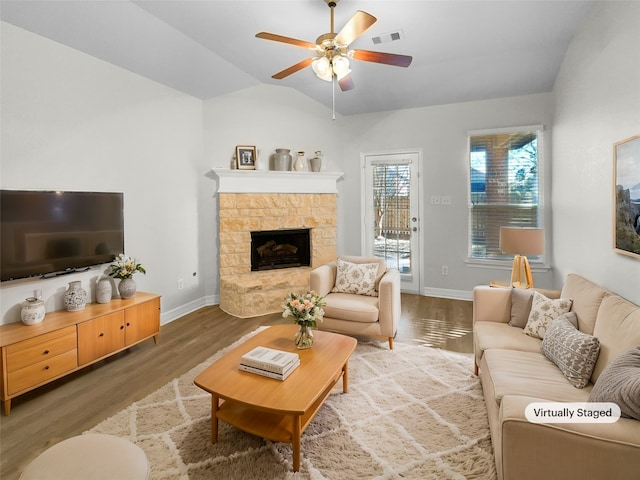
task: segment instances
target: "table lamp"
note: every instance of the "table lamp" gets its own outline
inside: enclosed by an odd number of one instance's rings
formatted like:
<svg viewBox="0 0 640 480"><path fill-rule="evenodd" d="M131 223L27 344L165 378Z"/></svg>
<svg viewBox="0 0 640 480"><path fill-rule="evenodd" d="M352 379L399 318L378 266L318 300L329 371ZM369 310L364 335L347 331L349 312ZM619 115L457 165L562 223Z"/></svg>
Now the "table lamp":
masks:
<svg viewBox="0 0 640 480"><path fill-rule="evenodd" d="M511 286L524 289L533 288L534 284L531 269L526 255L541 255L544 251L544 238L543 229L537 228L515 227L501 227L500 232L500 248L503 253L514 254L511 277Z"/></svg>

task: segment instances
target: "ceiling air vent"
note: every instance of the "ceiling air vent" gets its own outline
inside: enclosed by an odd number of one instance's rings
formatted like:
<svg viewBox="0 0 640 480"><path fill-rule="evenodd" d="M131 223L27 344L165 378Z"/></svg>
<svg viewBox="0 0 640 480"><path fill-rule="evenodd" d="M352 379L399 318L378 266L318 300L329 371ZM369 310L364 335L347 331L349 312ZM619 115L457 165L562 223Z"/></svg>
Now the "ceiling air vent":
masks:
<svg viewBox="0 0 640 480"><path fill-rule="evenodd" d="M377 45L383 43L387 43L399 40L403 38L403 34L401 30L383 34L372 38L373 44Z"/></svg>

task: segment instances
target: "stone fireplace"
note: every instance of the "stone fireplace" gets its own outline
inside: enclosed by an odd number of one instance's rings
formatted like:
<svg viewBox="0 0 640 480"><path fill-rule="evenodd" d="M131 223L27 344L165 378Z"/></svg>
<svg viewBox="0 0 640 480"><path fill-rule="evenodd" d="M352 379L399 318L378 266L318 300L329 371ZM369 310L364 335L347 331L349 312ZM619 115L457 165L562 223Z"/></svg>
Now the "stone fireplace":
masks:
<svg viewBox="0 0 640 480"><path fill-rule="evenodd" d="M341 173L266 172L214 169L218 183L220 293L220 308L233 316L244 318L282 311L281 305L285 297L291 292L307 291L309 287L309 276L311 269L336 259L336 221L337 199L336 181L341 177ZM252 268L252 231L255 237L270 237L264 242L258 241L254 248L262 247L268 242L274 242L279 250L300 252L304 247L299 239L283 240L282 234L307 232L308 265L278 265L274 268ZM263 251L277 247L270 243Z"/></svg>

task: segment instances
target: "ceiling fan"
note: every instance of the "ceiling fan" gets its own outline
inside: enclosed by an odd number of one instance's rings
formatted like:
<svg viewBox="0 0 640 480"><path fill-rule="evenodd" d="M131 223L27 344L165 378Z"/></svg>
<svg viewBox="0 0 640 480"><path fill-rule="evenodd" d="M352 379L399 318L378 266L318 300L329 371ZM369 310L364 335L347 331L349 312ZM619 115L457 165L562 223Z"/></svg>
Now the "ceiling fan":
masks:
<svg viewBox="0 0 640 480"><path fill-rule="evenodd" d="M412 56L363 50L350 50L349 45L378 20L375 17L363 11L357 11L338 34L334 32L334 10L339 0L324 0L331 9L330 26L330 32L319 36L314 43L266 32L259 32L255 37L289 44L305 48L314 52L315 55L273 75L273 79L282 79L311 65L317 76L323 80L330 81L336 78L342 91L353 89L354 84L350 76L349 59L385 64L394 66L407 67L411 64Z"/></svg>

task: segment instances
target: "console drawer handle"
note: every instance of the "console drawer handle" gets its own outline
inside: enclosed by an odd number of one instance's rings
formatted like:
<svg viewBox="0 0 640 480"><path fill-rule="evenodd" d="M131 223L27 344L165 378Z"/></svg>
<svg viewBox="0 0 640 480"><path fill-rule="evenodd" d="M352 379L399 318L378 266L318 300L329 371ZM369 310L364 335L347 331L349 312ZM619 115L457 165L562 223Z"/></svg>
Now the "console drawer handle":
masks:
<svg viewBox="0 0 640 480"><path fill-rule="evenodd" d="M104 334L102 331L99 335L99 337L103 337L104 335Z"/></svg>
<svg viewBox="0 0 640 480"><path fill-rule="evenodd" d="M50 353L50 352L48 349L44 351L43 354L46 355Z"/></svg>
<svg viewBox="0 0 640 480"><path fill-rule="evenodd" d="M50 369L50 368L48 365L43 368L46 370Z"/></svg>

